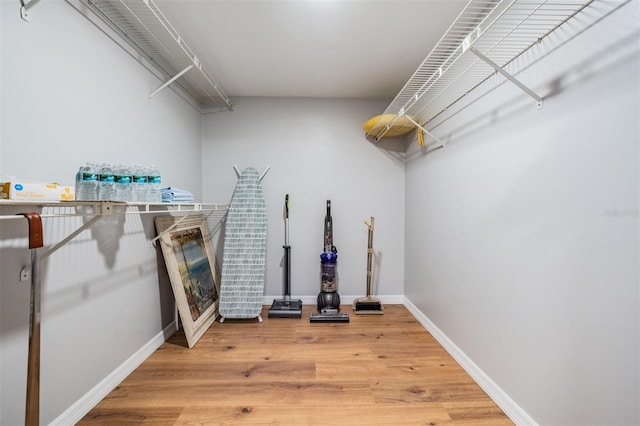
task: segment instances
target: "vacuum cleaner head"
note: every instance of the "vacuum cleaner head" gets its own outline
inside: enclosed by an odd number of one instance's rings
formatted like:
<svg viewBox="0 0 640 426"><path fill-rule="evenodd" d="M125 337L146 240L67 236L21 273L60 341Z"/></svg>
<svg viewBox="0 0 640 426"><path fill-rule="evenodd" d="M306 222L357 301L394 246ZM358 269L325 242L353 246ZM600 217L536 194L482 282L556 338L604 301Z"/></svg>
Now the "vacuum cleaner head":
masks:
<svg viewBox="0 0 640 426"><path fill-rule="evenodd" d="M369 296L354 300L353 309L355 314L383 315L383 306L379 299Z"/></svg>
<svg viewBox="0 0 640 426"><path fill-rule="evenodd" d="M275 299L271 307L268 312L268 318L301 318L302 310L302 300L295 300Z"/></svg>
<svg viewBox="0 0 640 426"><path fill-rule="evenodd" d="M340 313L335 310L329 310L316 314L310 314L310 323L322 322L326 323L328 322L349 323L349 318L348 314L344 313Z"/></svg>

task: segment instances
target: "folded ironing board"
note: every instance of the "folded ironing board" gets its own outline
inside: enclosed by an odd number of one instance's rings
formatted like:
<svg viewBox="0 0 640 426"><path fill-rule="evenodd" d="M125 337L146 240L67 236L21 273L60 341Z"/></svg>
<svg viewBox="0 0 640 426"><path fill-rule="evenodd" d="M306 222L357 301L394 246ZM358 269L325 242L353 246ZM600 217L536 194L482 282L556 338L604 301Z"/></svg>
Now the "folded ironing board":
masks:
<svg viewBox="0 0 640 426"><path fill-rule="evenodd" d="M253 168L247 168L240 175L232 197L226 221L221 279L221 285L219 311L221 318L221 323L225 318L236 319L258 318L262 322L261 313L263 300L266 260L266 249L267 219L266 208L259 173Z"/></svg>

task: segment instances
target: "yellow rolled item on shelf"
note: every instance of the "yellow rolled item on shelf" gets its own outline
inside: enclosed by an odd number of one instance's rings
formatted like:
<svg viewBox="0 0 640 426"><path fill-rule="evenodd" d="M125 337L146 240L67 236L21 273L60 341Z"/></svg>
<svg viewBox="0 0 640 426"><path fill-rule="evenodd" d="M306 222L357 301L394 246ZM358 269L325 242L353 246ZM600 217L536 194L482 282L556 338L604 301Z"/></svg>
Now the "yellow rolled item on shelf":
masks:
<svg viewBox="0 0 640 426"><path fill-rule="evenodd" d="M381 138L392 138L406 135L416 129L416 126L408 119L404 116L399 116L396 114L384 114L373 117L363 125L364 130L369 136L378 137L382 134ZM390 124L390 128L385 133L386 127Z"/></svg>
<svg viewBox="0 0 640 426"><path fill-rule="evenodd" d="M423 129L422 127L418 127L417 132L418 145L421 147L425 147L424 134ZM420 126L422 126L421 122L420 124L419 122Z"/></svg>

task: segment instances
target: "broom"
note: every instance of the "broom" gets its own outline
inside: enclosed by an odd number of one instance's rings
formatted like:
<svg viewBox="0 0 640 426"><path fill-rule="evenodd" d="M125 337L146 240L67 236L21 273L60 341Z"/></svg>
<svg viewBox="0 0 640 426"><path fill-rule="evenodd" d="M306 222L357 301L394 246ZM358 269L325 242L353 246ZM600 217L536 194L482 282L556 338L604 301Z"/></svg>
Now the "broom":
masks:
<svg viewBox="0 0 640 426"><path fill-rule="evenodd" d="M355 314L376 314L380 315L383 314L383 307L380 300L371 296L372 261L373 253L373 241L374 217L371 217L370 222L365 221L364 223L368 226L368 244L367 267L367 278L366 297L354 300L353 309Z"/></svg>

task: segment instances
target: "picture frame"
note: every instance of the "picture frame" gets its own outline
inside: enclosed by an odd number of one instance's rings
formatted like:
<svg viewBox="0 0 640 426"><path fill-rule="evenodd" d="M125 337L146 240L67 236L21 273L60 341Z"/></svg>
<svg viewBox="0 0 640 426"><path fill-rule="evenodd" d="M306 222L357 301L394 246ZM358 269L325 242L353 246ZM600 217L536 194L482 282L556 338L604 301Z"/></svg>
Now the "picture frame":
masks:
<svg viewBox="0 0 640 426"><path fill-rule="evenodd" d="M210 235L207 228L205 217L201 214L181 216L158 216L154 219L163 255L172 287L180 317L189 348L193 347L216 319L218 315L220 289L218 276L215 260L215 254L211 246Z"/></svg>

